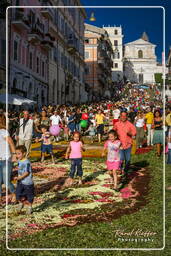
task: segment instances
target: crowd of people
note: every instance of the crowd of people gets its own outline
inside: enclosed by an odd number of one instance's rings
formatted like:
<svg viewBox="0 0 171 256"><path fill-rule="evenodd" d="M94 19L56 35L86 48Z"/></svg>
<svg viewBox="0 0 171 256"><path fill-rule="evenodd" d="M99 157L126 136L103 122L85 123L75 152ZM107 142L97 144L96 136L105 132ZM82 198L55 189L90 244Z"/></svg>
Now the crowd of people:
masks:
<svg viewBox="0 0 171 256"><path fill-rule="evenodd" d="M107 169L111 174L113 178L113 189L119 191L119 184L123 179L127 179L131 158L131 153L133 145L138 150L144 147L155 147L156 153L156 157L160 158L164 151L166 155L167 164L171 164L171 106L164 109L161 100L155 104L143 101L137 102L133 100L125 101L113 102L109 101L100 103L94 103L78 106L43 106L40 112L35 111L30 112L27 110L20 112L9 111L9 114L0 109L0 143L1 147L0 156L0 195L2 191L2 183L7 184L8 188L13 195L12 202L19 201L19 211L23 206L21 199L24 195L28 202L28 213L32 213L32 205L34 197L34 186L32 176L31 165L29 158L32 143L41 142L41 161L44 162L46 153L50 154L53 163L55 163L55 157L53 151L53 143L64 140L68 145L65 157L71 159L71 167L69 177L63 186L69 186L73 184L75 175L79 176L79 184L82 184L83 169L82 166L82 152L87 149L84 143L84 138L89 139L89 143L97 143L97 145L104 145L101 157L105 157L107 152L107 162L106 160ZM16 190L11 182L12 162L18 162L17 172L18 171ZM53 135L52 128L55 126L58 130L57 134ZM8 170L8 178L6 181L6 170Z"/></svg>

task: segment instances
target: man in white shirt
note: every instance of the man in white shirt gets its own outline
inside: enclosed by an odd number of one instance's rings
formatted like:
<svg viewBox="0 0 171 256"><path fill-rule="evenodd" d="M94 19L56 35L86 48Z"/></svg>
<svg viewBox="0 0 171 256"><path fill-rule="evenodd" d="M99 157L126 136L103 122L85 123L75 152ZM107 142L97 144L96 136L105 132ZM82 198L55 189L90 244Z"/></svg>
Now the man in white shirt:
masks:
<svg viewBox="0 0 171 256"><path fill-rule="evenodd" d="M18 135L17 137L18 145L23 145L25 146L27 150L27 154L26 157L28 157L30 152L31 145L33 133L34 123L32 119L30 119L29 113L28 111L24 111L23 114L24 114L23 118L20 119L19 126L17 134Z"/></svg>
<svg viewBox="0 0 171 256"><path fill-rule="evenodd" d="M55 110L54 113L55 114L50 117L51 125L59 125L60 121L62 123L61 117L59 115L58 111Z"/></svg>
<svg viewBox="0 0 171 256"><path fill-rule="evenodd" d="M53 114L50 118L50 121L51 125L59 125L61 123L62 125L62 120L60 116L59 117L59 113L56 109L54 112L54 116ZM55 136L57 142L58 140L59 142L60 137L59 139L59 136Z"/></svg>

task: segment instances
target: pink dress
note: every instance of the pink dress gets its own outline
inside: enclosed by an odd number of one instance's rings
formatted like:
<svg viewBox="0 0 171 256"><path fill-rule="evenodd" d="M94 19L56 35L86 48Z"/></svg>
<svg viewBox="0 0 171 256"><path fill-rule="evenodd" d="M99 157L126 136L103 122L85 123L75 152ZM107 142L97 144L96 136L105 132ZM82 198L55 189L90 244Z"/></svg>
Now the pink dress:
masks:
<svg viewBox="0 0 171 256"><path fill-rule="evenodd" d="M120 168L121 161L120 160L120 151L119 146L120 148L121 142L118 140L114 140L116 141L112 142L109 140L105 142L104 148L108 150L106 165L107 163L107 169L110 170L119 170Z"/></svg>

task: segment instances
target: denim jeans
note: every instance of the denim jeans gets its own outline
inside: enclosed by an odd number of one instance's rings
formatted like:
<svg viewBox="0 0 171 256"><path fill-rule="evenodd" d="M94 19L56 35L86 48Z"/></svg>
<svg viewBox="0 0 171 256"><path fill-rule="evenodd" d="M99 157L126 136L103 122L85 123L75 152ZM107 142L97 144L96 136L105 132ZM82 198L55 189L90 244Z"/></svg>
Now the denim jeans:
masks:
<svg viewBox="0 0 171 256"><path fill-rule="evenodd" d="M171 164L171 149L168 149L168 155L167 160L167 164Z"/></svg>
<svg viewBox="0 0 171 256"><path fill-rule="evenodd" d="M122 169L125 161L125 166L124 171L127 172L129 168L131 157L131 151L132 147L130 147L126 149L121 149L120 152L120 159L122 162Z"/></svg>
<svg viewBox="0 0 171 256"><path fill-rule="evenodd" d="M10 161L7 161L7 167L6 164L6 160L0 160L0 197L2 193L2 184L5 184L6 186L6 172L7 174L7 189L9 189L11 193L14 193L15 192L15 188L13 184L11 183L11 179L12 165Z"/></svg>
<svg viewBox="0 0 171 256"><path fill-rule="evenodd" d="M74 176L77 168L77 175L80 177L82 177L83 173L82 168L82 158L74 158L76 159L71 159L71 167L69 176L72 178L74 178Z"/></svg>
<svg viewBox="0 0 171 256"><path fill-rule="evenodd" d="M75 130L79 132L81 131L81 127L80 123L76 123L75 126Z"/></svg>

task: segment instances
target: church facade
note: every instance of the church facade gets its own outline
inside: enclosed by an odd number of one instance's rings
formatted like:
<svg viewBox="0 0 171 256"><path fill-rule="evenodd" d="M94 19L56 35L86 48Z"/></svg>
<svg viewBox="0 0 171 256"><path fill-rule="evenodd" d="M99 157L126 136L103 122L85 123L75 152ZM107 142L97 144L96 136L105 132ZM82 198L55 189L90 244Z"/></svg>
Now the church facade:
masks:
<svg viewBox="0 0 171 256"><path fill-rule="evenodd" d="M142 36L140 39L139 39L129 43L125 44L124 51L124 75L127 80L133 83L143 83L154 84L155 82L155 76L157 63L157 59L155 53L155 47L157 46L149 42L148 36L144 32Z"/></svg>

